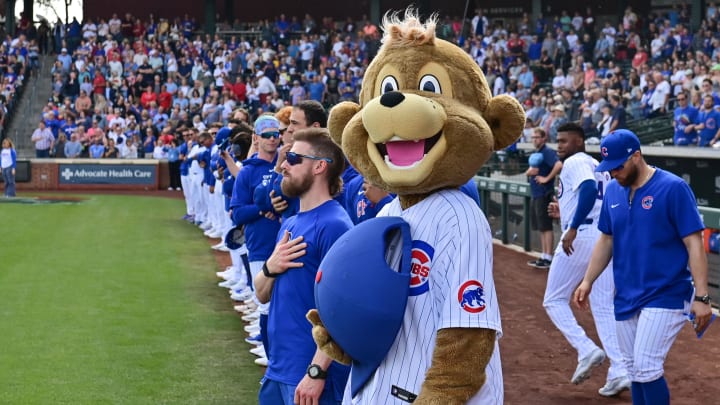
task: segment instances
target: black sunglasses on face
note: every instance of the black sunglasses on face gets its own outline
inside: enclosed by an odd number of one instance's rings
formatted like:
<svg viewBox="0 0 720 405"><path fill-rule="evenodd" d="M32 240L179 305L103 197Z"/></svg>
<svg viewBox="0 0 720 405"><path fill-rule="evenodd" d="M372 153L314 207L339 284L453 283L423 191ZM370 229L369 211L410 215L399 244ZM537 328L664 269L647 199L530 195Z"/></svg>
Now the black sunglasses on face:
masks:
<svg viewBox="0 0 720 405"><path fill-rule="evenodd" d="M324 161L328 163L332 163L334 161L330 158L320 157L315 156L299 154L294 152L286 152L286 160L290 166L295 165L302 163L304 157L308 159Z"/></svg>
<svg viewBox="0 0 720 405"><path fill-rule="evenodd" d="M266 132L259 134L260 137L264 139L277 138L279 138L281 134L282 133L274 131L272 132Z"/></svg>

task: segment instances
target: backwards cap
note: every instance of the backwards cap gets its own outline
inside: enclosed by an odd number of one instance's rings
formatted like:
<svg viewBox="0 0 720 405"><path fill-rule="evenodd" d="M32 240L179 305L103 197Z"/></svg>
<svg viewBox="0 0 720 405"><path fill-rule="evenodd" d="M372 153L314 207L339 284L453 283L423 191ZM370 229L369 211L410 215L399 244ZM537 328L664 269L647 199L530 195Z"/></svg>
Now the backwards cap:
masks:
<svg viewBox="0 0 720 405"><path fill-rule="evenodd" d="M254 126L254 130L255 134L259 134L263 133L266 129L272 129L279 130L280 124L278 120L274 116L270 115L262 115L256 120Z"/></svg>

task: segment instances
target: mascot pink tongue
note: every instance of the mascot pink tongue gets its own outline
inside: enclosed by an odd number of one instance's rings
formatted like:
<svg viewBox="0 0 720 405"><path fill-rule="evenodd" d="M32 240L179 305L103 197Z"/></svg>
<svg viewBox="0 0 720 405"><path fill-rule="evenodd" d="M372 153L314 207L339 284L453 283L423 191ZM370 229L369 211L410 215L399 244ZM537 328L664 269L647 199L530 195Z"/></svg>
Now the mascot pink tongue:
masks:
<svg viewBox="0 0 720 405"><path fill-rule="evenodd" d="M424 156L425 140L421 140L419 141L395 141L387 142L386 145L387 152L390 162L395 165L400 167L409 166L421 160Z"/></svg>

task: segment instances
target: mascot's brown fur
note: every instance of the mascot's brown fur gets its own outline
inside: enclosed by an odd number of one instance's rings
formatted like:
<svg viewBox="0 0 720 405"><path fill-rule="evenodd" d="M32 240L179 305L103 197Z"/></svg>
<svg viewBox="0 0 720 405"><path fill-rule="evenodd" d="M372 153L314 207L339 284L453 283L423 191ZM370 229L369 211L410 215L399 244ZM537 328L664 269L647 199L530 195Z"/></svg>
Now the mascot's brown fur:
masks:
<svg viewBox="0 0 720 405"><path fill-rule="evenodd" d="M493 97L483 74L476 63L459 47L435 37L435 22L432 18L423 25L410 9L402 22L396 14L385 18L383 45L365 73L359 103L343 102L331 110L328 124L332 137L339 143L353 166L371 183L397 194L403 209L418 203L432 193L442 189L460 187L475 175L494 151L511 145L521 134L525 119L523 109L515 99L505 95ZM485 380L484 370L494 349L495 330L471 328L449 328L438 330L432 361L415 404L462 404L479 391ZM307 315L315 326L313 333L318 345L333 358L348 364L349 359L335 343L322 326L316 311ZM391 162L387 157L387 149L395 143L422 143L424 151L416 162Z"/></svg>

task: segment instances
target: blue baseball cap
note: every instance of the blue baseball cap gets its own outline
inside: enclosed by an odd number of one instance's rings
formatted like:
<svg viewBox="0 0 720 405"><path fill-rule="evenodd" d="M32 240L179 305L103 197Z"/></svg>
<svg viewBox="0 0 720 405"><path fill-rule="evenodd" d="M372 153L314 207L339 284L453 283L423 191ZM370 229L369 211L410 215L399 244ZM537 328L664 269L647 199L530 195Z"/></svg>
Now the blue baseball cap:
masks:
<svg viewBox="0 0 720 405"><path fill-rule="evenodd" d="M602 157L602 161L595 170L597 172L608 172L624 164L632 154L640 149L640 142L636 135L631 130L622 129L611 132L603 139L600 146L600 153Z"/></svg>
<svg viewBox="0 0 720 405"><path fill-rule="evenodd" d="M215 141L214 141L216 145L221 145L224 140L229 137L231 132L230 128L226 127L221 127L223 128L219 129L215 137Z"/></svg>

